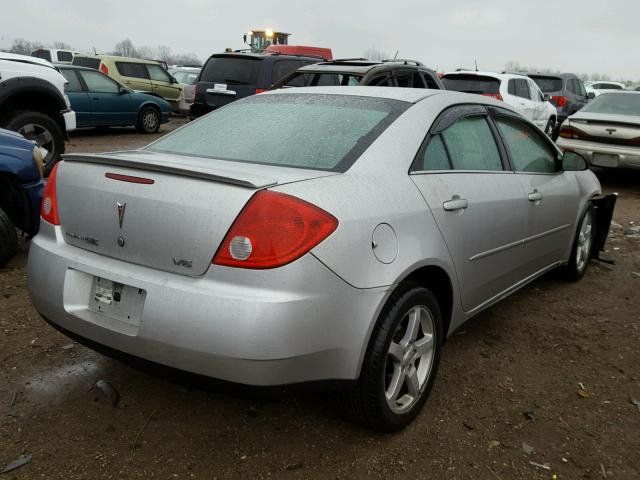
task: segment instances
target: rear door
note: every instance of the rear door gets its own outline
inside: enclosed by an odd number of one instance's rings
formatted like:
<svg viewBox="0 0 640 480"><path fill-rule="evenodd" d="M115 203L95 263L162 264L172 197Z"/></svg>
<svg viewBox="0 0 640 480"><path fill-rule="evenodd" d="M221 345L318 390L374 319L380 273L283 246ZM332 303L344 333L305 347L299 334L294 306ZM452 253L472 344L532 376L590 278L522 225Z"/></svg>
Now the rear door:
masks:
<svg viewBox="0 0 640 480"><path fill-rule="evenodd" d="M98 71L86 70L79 70L78 73L88 94L90 105L90 114L95 125L105 126L114 125L130 125L135 123L136 112L134 112L130 94L122 92L119 84L110 78Z"/></svg>
<svg viewBox="0 0 640 480"><path fill-rule="evenodd" d="M509 82L513 81L514 89L517 104L514 105L523 116L531 121L534 121L535 115L535 107L531 95L529 85L526 79L513 79Z"/></svg>
<svg viewBox="0 0 640 480"><path fill-rule="evenodd" d="M71 106L75 113L77 126L79 128L97 126L96 119L91 113L92 112L91 101L85 87L79 78L76 70L68 69L59 70L68 82L67 93Z"/></svg>
<svg viewBox="0 0 640 480"><path fill-rule="evenodd" d="M525 241L523 248L523 257L526 262L528 274L533 274L561 260L573 238L573 224L579 204L580 190L575 174L560 171L558 153L550 141L543 133L510 112L500 109L492 109L497 127L502 138L517 180L521 183L527 203Z"/></svg>
<svg viewBox="0 0 640 480"><path fill-rule="evenodd" d="M153 89L147 70L144 64L140 63L117 61L115 63L117 71L120 74L122 83L129 88L134 90L152 93Z"/></svg>
<svg viewBox="0 0 640 480"><path fill-rule="evenodd" d="M497 135L484 107L465 105L446 110L436 121L421 148L412 167L411 177L425 199L433 215L453 258L462 294L462 304L465 311L471 311L507 289L522 279L522 248L520 242L524 238L528 205L519 179L505 168L504 154L496 141Z"/></svg>
<svg viewBox="0 0 640 480"><path fill-rule="evenodd" d="M532 79L527 80L529 88L530 94L534 107L534 118L533 122L541 129L545 129L546 126L549 119L549 112L547 102L543 99L543 94L537 85Z"/></svg>
<svg viewBox="0 0 640 480"><path fill-rule="evenodd" d="M209 59L203 69L196 87L196 102L207 104L208 109L215 109L242 98L255 94L263 58L258 56L224 55L214 56Z"/></svg>

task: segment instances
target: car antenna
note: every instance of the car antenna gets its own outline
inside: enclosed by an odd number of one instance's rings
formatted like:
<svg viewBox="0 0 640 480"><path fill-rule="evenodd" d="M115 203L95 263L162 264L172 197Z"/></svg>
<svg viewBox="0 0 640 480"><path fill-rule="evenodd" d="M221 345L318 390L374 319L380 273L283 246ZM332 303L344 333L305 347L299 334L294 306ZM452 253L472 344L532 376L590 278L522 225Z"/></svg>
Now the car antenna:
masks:
<svg viewBox="0 0 640 480"><path fill-rule="evenodd" d="M399 50L396 50L396 52L393 58L393 60L396 60L397 56L398 56Z"/></svg>
<svg viewBox="0 0 640 480"><path fill-rule="evenodd" d="M95 47L92 47L94 52L94 55L97 55L97 51Z"/></svg>
<svg viewBox="0 0 640 480"><path fill-rule="evenodd" d="M478 68L478 64L477 59L474 59L475 65L475 71L478 72L479 70Z"/></svg>

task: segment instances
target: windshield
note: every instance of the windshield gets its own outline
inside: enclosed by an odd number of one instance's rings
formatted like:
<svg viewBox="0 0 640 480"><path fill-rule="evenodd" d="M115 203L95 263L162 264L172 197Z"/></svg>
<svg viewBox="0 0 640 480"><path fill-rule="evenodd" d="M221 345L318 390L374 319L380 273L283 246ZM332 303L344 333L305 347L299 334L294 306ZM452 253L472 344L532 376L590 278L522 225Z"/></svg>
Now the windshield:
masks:
<svg viewBox="0 0 640 480"><path fill-rule="evenodd" d="M146 150L251 163L342 172L346 171L369 146L410 104L401 101L378 98L338 95L310 94L291 94L251 96L228 105L151 144Z"/></svg>
<svg viewBox="0 0 640 480"><path fill-rule="evenodd" d="M179 83L187 85L194 85L197 81L198 76L200 72L186 71L181 71L177 70L179 71L169 72L173 74L172 75Z"/></svg>
<svg viewBox="0 0 640 480"><path fill-rule="evenodd" d="M555 77L546 77L530 76L536 83L543 93L547 93L561 91L563 88L563 83L561 78Z"/></svg>
<svg viewBox="0 0 640 480"><path fill-rule="evenodd" d="M640 116L640 94L630 93L610 93L600 95L583 107L581 111L584 112Z"/></svg>
<svg viewBox="0 0 640 480"><path fill-rule="evenodd" d="M236 56L227 56L225 57L213 57L209 59L204 67L201 77L201 81L226 84L238 84L257 85L259 69L261 64L261 57L256 58Z"/></svg>
<svg viewBox="0 0 640 480"><path fill-rule="evenodd" d="M496 78L486 76L471 74L453 74L449 75L445 75L442 79L446 89L462 92L480 94L498 94L500 90L500 81Z"/></svg>

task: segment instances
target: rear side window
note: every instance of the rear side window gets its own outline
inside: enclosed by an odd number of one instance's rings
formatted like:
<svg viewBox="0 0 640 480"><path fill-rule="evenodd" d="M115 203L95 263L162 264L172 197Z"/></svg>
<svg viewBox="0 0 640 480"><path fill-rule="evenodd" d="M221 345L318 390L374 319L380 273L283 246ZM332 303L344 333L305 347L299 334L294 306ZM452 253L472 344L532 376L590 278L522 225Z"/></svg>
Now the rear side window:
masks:
<svg viewBox="0 0 640 480"><path fill-rule="evenodd" d="M67 51L58 51L57 54L57 58L59 62L71 62L73 59L73 55L71 52Z"/></svg>
<svg viewBox="0 0 640 480"><path fill-rule="evenodd" d="M541 77L537 76L532 78L538 86L542 92L547 93L555 92L563 90L563 82L561 78L555 77Z"/></svg>
<svg viewBox="0 0 640 480"><path fill-rule="evenodd" d="M555 156L553 150L543 138L532 127L521 121L512 117L498 116L496 119L496 123L509 153L511 161L516 171L523 172L552 173L557 170Z"/></svg>
<svg viewBox="0 0 640 480"><path fill-rule="evenodd" d="M76 71L67 69L62 69L61 72L69 84L68 91L73 92L78 92L83 90L82 86L78 77Z"/></svg>
<svg viewBox="0 0 640 480"><path fill-rule="evenodd" d="M145 64L136 63L128 62L115 62L117 70L122 76L134 78L147 79L149 78Z"/></svg>
<svg viewBox="0 0 640 480"><path fill-rule="evenodd" d="M97 70L99 69L101 61L99 58L83 57L75 56L73 60L72 64L78 66L90 68Z"/></svg>
<svg viewBox="0 0 640 480"><path fill-rule="evenodd" d="M256 86L258 79L258 75L261 63L261 58L226 56L224 57L213 57L208 60L201 74L200 80L205 82L229 84L250 85Z"/></svg>
<svg viewBox="0 0 640 480"><path fill-rule="evenodd" d="M50 50L40 49L33 52L32 52L31 56L38 58L44 59L48 61L52 61Z"/></svg>
<svg viewBox="0 0 640 480"><path fill-rule="evenodd" d="M153 151L212 158L239 162L342 172L346 171L390 124L412 104L405 102L380 98L340 95L288 94L256 95L232 103L162 138L147 148Z"/></svg>
<svg viewBox="0 0 640 480"><path fill-rule="evenodd" d="M442 80L446 89L462 92L480 94L500 94L500 80L496 78L486 76L471 74L452 74L450 75L445 75Z"/></svg>
<svg viewBox="0 0 640 480"><path fill-rule="evenodd" d="M441 134L449 154L451 163L455 170L488 170L492 171L503 170L501 158L491 130L485 116L472 116L462 118L448 128Z"/></svg>

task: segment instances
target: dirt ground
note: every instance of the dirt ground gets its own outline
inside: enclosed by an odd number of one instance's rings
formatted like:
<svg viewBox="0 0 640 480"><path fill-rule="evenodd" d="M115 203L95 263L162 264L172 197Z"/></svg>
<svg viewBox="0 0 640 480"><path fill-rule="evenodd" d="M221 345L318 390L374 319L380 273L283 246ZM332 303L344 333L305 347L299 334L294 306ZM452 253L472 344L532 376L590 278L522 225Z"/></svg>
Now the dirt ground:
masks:
<svg viewBox="0 0 640 480"><path fill-rule="evenodd" d="M341 416L337 395L310 394L263 400L235 396L210 388L193 388L136 370L75 344L48 326L31 306L26 289L27 242L0 275L0 470L23 454L32 456L30 462L0 478L31 479L139 479L316 478L320 479L399 478L452 479L640 479L640 401L640 360L640 239L633 237L631 227L640 225L640 175L627 172L598 172L605 190L620 193L607 252L603 256L616 262L614 266L593 261L583 281L569 284L549 274L476 318L453 335L445 346L438 379L424 411L406 431L395 435L378 435L354 426ZM74 133L67 151L106 151L144 145L154 137L126 129ZM116 408L94 383L106 379L121 395ZM185 122L180 120L163 127L163 133Z"/></svg>

